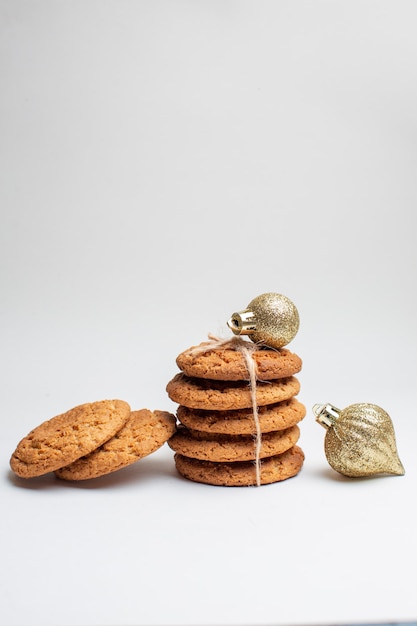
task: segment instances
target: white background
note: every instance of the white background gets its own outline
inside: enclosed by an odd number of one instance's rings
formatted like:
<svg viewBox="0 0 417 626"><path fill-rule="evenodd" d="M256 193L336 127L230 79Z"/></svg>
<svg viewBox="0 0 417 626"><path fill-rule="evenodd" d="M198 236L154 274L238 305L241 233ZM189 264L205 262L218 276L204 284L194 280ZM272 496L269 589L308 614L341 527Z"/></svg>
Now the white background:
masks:
<svg viewBox="0 0 417 626"><path fill-rule="evenodd" d="M1 451L0 617L10 626L256 625L408 620L417 618L415 593L416 531L416 329L417 4L412 1L266 1L0 0L0 241ZM8 460L18 441L40 422L81 403L108 398L124 398L135 408L176 410L164 387L177 370L174 357L182 350L205 339L209 331L228 337L227 318L266 290L287 294L300 309L301 327L290 347L304 360L299 398L308 408L300 442L306 454L304 470L292 480L258 489L210 487L186 481L177 476L169 447L110 477L81 484L61 484L51 475L31 481L17 480L8 469ZM361 401L379 404L392 416L406 476L351 481L329 469L323 453L324 430L314 422L311 405L330 401L340 408Z"/></svg>

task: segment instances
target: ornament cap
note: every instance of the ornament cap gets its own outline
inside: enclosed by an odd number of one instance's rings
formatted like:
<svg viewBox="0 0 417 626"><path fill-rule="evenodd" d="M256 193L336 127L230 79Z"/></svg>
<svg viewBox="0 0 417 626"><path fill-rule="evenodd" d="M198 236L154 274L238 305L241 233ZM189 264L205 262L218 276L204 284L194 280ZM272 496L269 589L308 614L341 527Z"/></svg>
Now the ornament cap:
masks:
<svg viewBox="0 0 417 626"><path fill-rule="evenodd" d="M325 428L327 429L333 426L336 421L340 416L341 410L335 407L332 404L329 403L325 404L315 404L313 407L313 412L316 417L316 421Z"/></svg>
<svg viewBox="0 0 417 626"><path fill-rule="evenodd" d="M232 331L235 335L249 335L256 331L256 319L253 311L247 309L243 311L233 313L227 323L228 326Z"/></svg>

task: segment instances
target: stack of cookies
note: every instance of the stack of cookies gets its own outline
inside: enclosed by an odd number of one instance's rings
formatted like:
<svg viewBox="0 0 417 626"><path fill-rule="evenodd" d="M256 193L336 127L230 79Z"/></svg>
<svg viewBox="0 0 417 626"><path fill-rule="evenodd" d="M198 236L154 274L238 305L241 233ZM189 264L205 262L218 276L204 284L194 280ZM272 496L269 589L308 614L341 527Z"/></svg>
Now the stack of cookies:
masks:
<svg viewBox="0 0 417 626"><path fill-rule="evenodd" d="M256 432L249 373L243 353L233 341L214 347L208 342L189 349L179 355L176 362L181 371L167 384L167 392L171 400L179 404L177 415L180 424L168 443L175 452L175 462L178 472L184 477L194 481L213 485L236 486L247 486L257 484L255 436ZM256 347L251 353L256 373L256 399L258 420L261 433L259 484L266 484L284 480L296 475L301 469L304 459L303 451L296 445L300 434L298 423L302 420L306 412L305 407L295 398L300 388L299 381L293 376L301 370L302 362L297 355L284 348L276 349Z"/></svg>
<svg viewBox="0 0 417 626"><path fill-rule="evenodd" d="M164 411L151 411L147 409L131 411L129 404L121 400L104 400L78 406L39 425L20 441L10 460L11 469L21 478L30 478L40 476L49 472L54 472L58 478L66 480L85 480L105 475L127 466L150 454L159 448L172 436L176 429L176 420L173 415Z"/></svg>

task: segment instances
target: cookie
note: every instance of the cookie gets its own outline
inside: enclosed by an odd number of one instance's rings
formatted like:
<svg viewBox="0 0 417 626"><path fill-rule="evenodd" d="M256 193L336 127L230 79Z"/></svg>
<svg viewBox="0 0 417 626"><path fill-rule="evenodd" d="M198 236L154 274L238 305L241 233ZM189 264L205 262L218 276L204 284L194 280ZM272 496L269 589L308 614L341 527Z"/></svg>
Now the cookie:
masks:
<svg viewBox="0 0 417 626"><path fill-rule="evenodd" d="M252 408L246 409L226 411L213 411L198 409L191 409L180 405L177 410L177 417L181 423L191 429L209 433L228 434L232 435L239 434L254 434L255 428ZM258 415L261 432L265 433L289 428L302 420L306 414L306 407L294 398L275 404L258 407Z"/></svg>
<svg viewBox="0 0 417 626"><path fill-rule="evenodd" d="M241 351L226 347L213 349L209 349L209 343L204 342L198 346L190 348L177 356L176 362L180 370L187 376L216 380L234 381L241 380L250 380L244 356ZM270 380L292 376L301 370L302 364L301 358L286 349L273 350L268 348L251 351L251 356L255 364L258 380ZM208 351L203 351L206 346Z"/></svg>
<svg viewBox="0 0 417 626"><path fill-rule="evenodd" d="M227 463L204 461L186 457L177 453L174 457L177 470L183 477L196 482L221 486L249 486L256 485L256 472L255 463L248 461ZM296 445L282 454L266 458L261 461L260 481L262 485L285 480L298 474L302 467L304 460L304 452Z"/></svg>
<svg viewBox="0 0 417 626"><path fill-rule="evenodd" d="M171 400L189 408L213 410L229 410L247 408L252 406L250 387L246 381L215 381L207 379L186 377L183 373L178 373L168 384L166 390ZM300 387L299 382L294 376L265 382L258 382L256 386L256 397L258 406L273 404L290 398L298 394Z"/></svg>
<svg viewBox="0 0 417 626"><path fill-rule="evenodd" d="M125 425L110 439L94 451L71 464L55 471L57 477L66 480L84 480L98 477L113 472L133 463L157 450L173 435L176 429L176 419L172 414L161 411L151 411L145 409L137 411L133 411Z"/></svg>
<svg viewBox="0 0 417 626"><path fill-rule="evenodd" d="M73 462L82 456L86 455L112 437L123 427L130 415L130 405L122 400L105 400L78 406L43 423L30 432L18 445L10 460L10 466L15 473L24 478L35 477L58 469Z"/></svg>
<svg viewBox="0 0 417 626"><path fill-rule="evenodd" d="M191 430L184 427L179 427L176 433L169 441L169 446L176 452L186 457L216 462L252 461L256 459L254 438L250 435L223 435L203 433ZM280 454L294 446L299 439L300 431L297 425L285 430L267 433L262 436L259 458L263 458Z"/></svg>

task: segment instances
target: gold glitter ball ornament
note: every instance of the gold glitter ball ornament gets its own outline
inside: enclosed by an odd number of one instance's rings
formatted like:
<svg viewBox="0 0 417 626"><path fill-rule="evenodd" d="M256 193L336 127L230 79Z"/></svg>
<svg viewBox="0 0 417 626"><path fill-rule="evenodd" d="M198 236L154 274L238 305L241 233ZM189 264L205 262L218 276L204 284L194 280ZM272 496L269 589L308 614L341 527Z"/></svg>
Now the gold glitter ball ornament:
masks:
<svg viewBox="0 0 417 626"><path fill-rule="evenodd" d="M404 475L405 471L398 455L394 430L390 416L383 409L376 405L366 403L352 404L343 410L338 409L330 404L321 405L317 404L312 408L318 422L327 429L325 440L325 451L326 457L331 467L341 474L350 477L363 477L384 474Z"/></svg>
<svg viewBox="0 0 417 626"><path fill-rule="evenodd" d="M273 348L280 348L288 344L295 336L299 327L299 315L297 309L290 299L283 295L276 293L265 293L253 299L249 304L246 309L240 312L233 313L227 324L235 335L247 335L255 343L259 342Z"/></svg>

